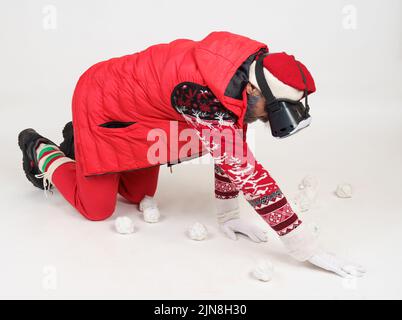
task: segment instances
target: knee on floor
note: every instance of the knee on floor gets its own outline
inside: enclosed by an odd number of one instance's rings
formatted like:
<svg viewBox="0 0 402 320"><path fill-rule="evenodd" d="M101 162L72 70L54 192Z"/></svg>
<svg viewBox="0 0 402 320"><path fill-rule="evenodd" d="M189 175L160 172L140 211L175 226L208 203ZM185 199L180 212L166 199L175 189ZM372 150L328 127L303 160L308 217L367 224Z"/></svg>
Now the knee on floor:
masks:
<svg viewBox="0 0 402 320"><path fill-rule="evenodd" d="M84 211L86 212L81 212L88 220L95 221L102 221L107 219L111 217L113 214L115 210L115 206L111 207L104 207L88 208Z"/></svg>

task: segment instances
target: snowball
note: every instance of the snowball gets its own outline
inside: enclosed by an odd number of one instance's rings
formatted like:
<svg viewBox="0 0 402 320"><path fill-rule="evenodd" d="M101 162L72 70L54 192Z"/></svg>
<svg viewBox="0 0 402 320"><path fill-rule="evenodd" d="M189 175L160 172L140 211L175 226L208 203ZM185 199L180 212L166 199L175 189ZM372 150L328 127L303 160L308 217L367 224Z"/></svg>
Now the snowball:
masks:
<svg viewBox="0 0 402 320"><path fill-rule="evenodd" d="M299 186L300 191L292 198L292 202L296 207L299 211L304 212L309 210L313 205L316 199L318 190L318 179L311 175L306 175L302 180Z"/></svg>
<svg viewBox="0 0 402 320"><path fill-rule="evenodd" d="M265 261L260 261L254 269L252 273L253 277L261 281L267 282L271 280L272 280L274 271L273 264L268 260L263 260Z"/></svg>
<svg viewBox="0 0 402 320"><path fill-rule="evenodd" d="M157 206L157 203L154 198L146 195L143 199L139 204L139 209L143 214L144 221L148 223L155 223L159 221L160 219L160 214L159 210Z"/></svg>
<svg viewBox="0 0 402 320"><path fill-rule="evenodd" d="M304 192L300 192L292 199L292 203L302 212L308 211L311 207L313 203L313 202Z"/></svg>
<svg viewBox="0 0 402 320"><path fill-rule="evenodd" d="M351 198L352 196L352 186L349 184L339 184L335 192L338 197L343 198Z"/></svg>
<svg viewBox="0 0 402 320"><path fill-rule="evenodd" d="M160 213L158 208L156 207L152 208L149 208L144 210L143 213L143 217L145 222L150 223L155 223L159 222L160 218Z"/></svg>
<svg viewBox="0 0 402 320"><path fill-rule="evenodd" d="M134 224L132 220L128 217L126 216L122 216L124 217L118 217L115 221L115 228L118 233L123 234L130 234L134 232Z"/></svg>
<svg viewBox="0 0 402 320"><path fill-rule="evenodd" d="M318 179L315 177L311 175L308 175L304 177L299 185L299 189L301 190L305 188L309 188L316 189L318 188Z"/></svg>
<svg viewBox="0 0 402 320"><path fill-rule="evenodd" d="M208 235L208 232L205 226L202 224L198 222L196 222L196 223L189 227L188 230L188 235L190 239L200 241L206 239Z"/></svg>

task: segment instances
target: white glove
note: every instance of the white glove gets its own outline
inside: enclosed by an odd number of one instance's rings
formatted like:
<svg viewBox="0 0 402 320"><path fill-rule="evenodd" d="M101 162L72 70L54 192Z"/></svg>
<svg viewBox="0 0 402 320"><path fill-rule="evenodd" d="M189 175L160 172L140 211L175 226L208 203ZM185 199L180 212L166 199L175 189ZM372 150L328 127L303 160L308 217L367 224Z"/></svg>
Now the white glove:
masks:
<svg viewBox="0 0 402 320"><path fill-rule="evenodd" d="M307 224L304 222L299 226L285 235L280 237L287 250L288 254L297 260L302 262L306 261L318 252L318 236L317 227L312 224Z"/></svg>
<svg viewBox="0 0 402 320"><path fill-rule="evenodd" d="M220 199L216 198L215 201L217 212L217 217L220 228L226 236L233 240L237 240L237 236L236 233L241 233L249 237L252 241L257 242L266 242L268 239L265 231L255 225L241 219L240 218L239 211L238 198L226 199Z"/></svg>
<svg viewBox="0 0 402 320"><path fill-rule="evenodd" d="M335 273L342 277L346 278L357 277L361 277L367 272L362 266L351 263L339 258L332 254L320 250L311 257L308 260L310 263L321 268Z"/></svg>
<svg viewBox="0 0 402 320"><path fill-rule="evenodd" d="M281 239L291 256L297 260L302 261L307 261L314 265L326 270L333 272L343 277L360 277L364 275L365 269L361 266L350 263L339 258L332 254L326 252L319 248L318 243L318 235L316 229L313 225L306 225L304 223L286 235L281 237Z"/></svg>
<svg viewBox="0 0 402 320"><path fill-rule="evenodd" d="M263 242L269 241L267 236L266 231L255 225L239 218L235 218L220 224L220 229L224 232L226 236L233 240L237 240L237 236L236 233L240 233L245 235L249 237L253 241L258 243Z"/></svg>

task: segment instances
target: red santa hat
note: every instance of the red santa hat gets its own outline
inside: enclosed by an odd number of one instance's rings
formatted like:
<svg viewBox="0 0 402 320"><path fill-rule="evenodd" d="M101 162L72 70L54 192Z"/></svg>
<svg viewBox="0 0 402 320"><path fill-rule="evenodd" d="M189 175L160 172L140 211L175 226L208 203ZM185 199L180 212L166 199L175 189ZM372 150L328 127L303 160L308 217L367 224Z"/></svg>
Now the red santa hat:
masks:
<svg viewBox="0 0 402 320"><path fill-rule="evenodd" d="M276 98L283 98L293 100L300 100L304 95L304 90L307 89L308 94L312 93L316 90L314 81L308 69L300 62L295 59L293 55L289 55L284 52L279 53L274 53L266 55L263 62L265 78L273 94ZM256 60L250 65L249 76L249 82L261 91L256 79L255 69ZM302 71L306 79L306 83L304 83L301 71Z"/></svg>

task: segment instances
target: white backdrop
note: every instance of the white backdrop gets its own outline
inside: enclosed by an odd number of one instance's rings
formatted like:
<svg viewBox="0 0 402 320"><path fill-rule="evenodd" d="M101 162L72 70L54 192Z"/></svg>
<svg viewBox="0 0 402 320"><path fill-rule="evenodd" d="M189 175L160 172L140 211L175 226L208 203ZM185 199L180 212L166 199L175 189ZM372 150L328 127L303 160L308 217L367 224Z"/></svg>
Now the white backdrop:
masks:
<svg viewBox="0 0 402 320"><path fill-rule="evenodd" d="M402 4L399 0L376 1L322 1L316 0L294 1L242 1L238 0L228 1L205 0L199 3L177 0L125 1L121 0L79 1L2 0L0 4L1 70L0 95L5 96L20 96L44 99L55 94L66 99L54 103L67 103L78 76L88 67L97 61L141 50L152 44L171 41L177 38L200 39L213 30L226 30L248 36L268 44L272 51L286 51L294 54L309 66L317 81L318 95L330 95L343 101L344 95L362 95L369 98L401 96L401 90L395 90L395 84L401 83L402 59Z"/></svg>
<svg viewBox="0 0 402 320"><path fill-rule="evenodd" d="M0 7L0 140L3 150L0 163L4 171L1 192L0 248L2 253L0 268L0 297L113 297L164 298L168 297L245 298L312 297L331 298L402 297L401 263L399 255L402 244L400 233L401 215L402 139L402 2L398 0L305 1L205 0L200 2L176 0L125 1L121 0L66 1L56 0L1 0ZM56 194L53 200L45 202L41 193L27 183L22 173L16 138L19 131L31 126L50 138L60 142L62 126L71 119L70 101L76 81L82 72L98 61L142 50L151 45L180 38L201 39L217 29L245 35L267 44L272 52L283 51L293 54L308 66L316 81L317 91L311 98L312 126L293 138L277 142L257 123L255 132L256 154L284 190L291 195L304 174L312 173L321 180L321 204L311 214L326 230L323 241L333 248L367 265L371 273L352 291L327 274L304 268L276 255L272 258L280 270L280 281L264 287L238 276L265 253L242 238L237 246L248 252L244 261L234 253L233 245L216 231L211 243L199 251L211 278L207 283L200 268L197 280L189 270L185 254L171 261L159 244L166 242L171 252L188 252L188 257L194 257L193 247L181 245L182 231L194 218L213 225L213 208L211 167L178 166L175 176L162 169L158 194L161 207L169 218L153 230L155 238L145 239L155 246L149 256L143 255L144 242L118 244L110 230L110 222L91 224L82 219ZM64 277L60 289L49 293L40 286L43 269L47 264L55 265ZM344 203L333 197L332 190L343 180L356 186L356 196ZM214 279L215 267L206 265L213 255L219 265L235 264L233 278L223 271ZM217 241L232 257L212 253ZM88 241L87 234L98 241L88 248L80 246L80 240ZM71 265L74 259L81 262L92 256L89 267ZM157 255L163 259L164 267L151 269L147 259L155 266L161 263ZM243 212L253 218L252 210L243 202ZM135 257L124 259L119 254L127 254L137 249ZM104 266L105 253L115 258ZM116 214L127 214L128 206L124 205ZM272 246L274 252L282 250L274 239ZM115 268L122 268L119 278L113 278ZM127 285L131 275L136 286ZM192 182L197 177L199 181L195 187ZM181 196L173 191L185 190ZM103 252L98 242L107 247ZM146 273L132 275L135 270ZM119 265L121 261L133 267ZM71 251L71 244L78 252Z"/></svg>

